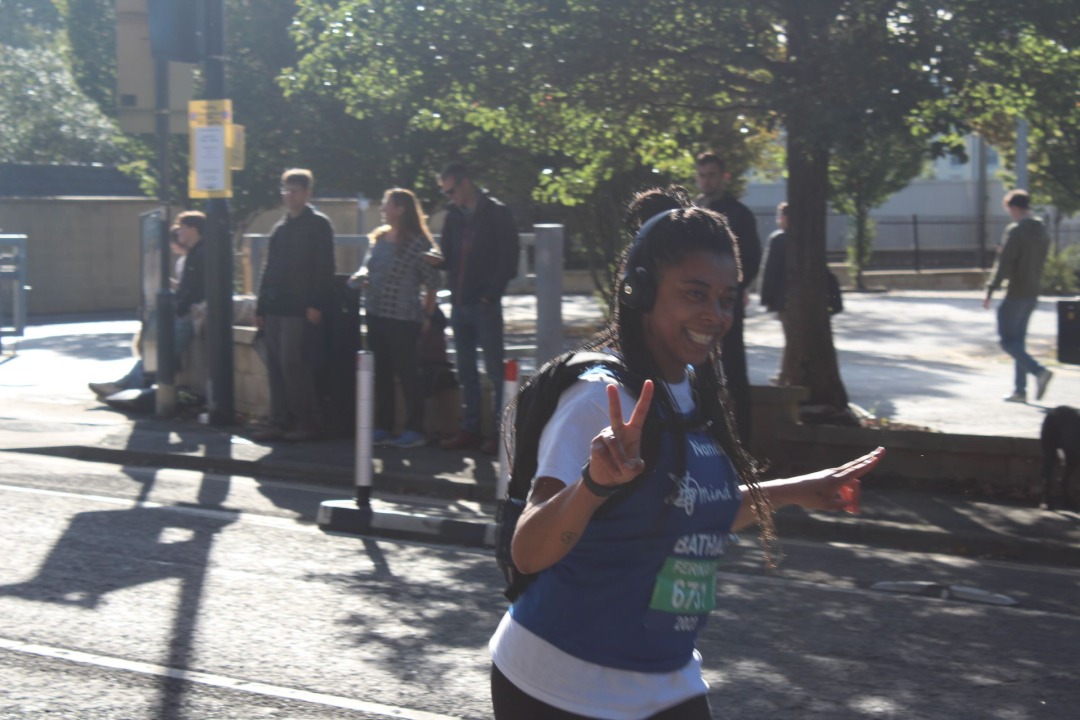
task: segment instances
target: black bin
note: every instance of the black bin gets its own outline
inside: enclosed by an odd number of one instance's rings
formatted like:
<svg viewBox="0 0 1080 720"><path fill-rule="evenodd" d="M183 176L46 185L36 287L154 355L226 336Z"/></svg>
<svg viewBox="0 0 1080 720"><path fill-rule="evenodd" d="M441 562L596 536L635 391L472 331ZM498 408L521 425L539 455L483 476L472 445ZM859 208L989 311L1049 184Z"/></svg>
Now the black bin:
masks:
<svg viewBox="0 0 1080 720"><path fill-rule="evenodd" d="M337 274L334 279L333 304L325 319L326 333L325 363L317 377L317 388L323 400L323 406L328 434L333 437L351 437L355 434L356 354L360 348L359 315L360 292L347 286L349 274Z"/></svg>
<svg viewBox="0 0 1080 720"><path fill-rule="evenodd" d="M1058 314L1058 362L1069 364L1080 364L1080 300L1061 300L1057 302Z"/></svg>

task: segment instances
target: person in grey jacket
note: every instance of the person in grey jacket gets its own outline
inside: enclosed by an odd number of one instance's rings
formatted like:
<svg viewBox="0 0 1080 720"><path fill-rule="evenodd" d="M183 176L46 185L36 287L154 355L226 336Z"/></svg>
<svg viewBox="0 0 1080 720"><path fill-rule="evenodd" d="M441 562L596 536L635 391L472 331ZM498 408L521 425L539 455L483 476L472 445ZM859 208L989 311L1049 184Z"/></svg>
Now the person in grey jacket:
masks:
<svg viewBox="0 0 1080 720"><path fill-rule="evenodd" d="M1029 320L1037 305L1045 261L1048 253L1049 241L1043 223L1032 216L1030 209L1030 195L1024 190L1017 189L1005 194L1003 205L1013 221L1004 231L1003 244L998 254L986 291L983 307L989 310L993 292L1007 280L1006 296L998 307L997 320L1001 346L1015 361L1014 392L1004 398L1006 402L1026 403L1027 374L1036 377L1036 400L1042 400L1053 373L1027 353L1025 344Z"/></svg>

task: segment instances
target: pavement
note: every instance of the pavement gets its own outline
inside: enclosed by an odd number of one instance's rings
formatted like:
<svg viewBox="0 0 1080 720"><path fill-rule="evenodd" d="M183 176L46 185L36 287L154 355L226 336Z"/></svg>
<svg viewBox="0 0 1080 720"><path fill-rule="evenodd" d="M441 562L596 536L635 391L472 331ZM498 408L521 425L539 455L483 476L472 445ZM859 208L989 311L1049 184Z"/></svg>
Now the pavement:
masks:
<svg viewBox="0 0 1080 720"><path fill-rule="evenodd" d="M324 504L317 519L325 530L475 545L491 543L498 460L480 453L445 452L434 445L406 450L375 448L371 509L356 507L354 439L340 436L309 443L257 443L250 439L252 427L217 427L199 423L197 408L168 419L120 413L97 401L85 383L116 378L131 366L130 342L137 323L125 315L34 318L22 338L4 337L0 359L0 453L30 453L132 466L163 467L276 479L340 488L341 500ZM852 402L875 415L881 423L955 434L1037 438L1045 409L1062 404L1080 405L1080 367L1056 362L1057 314L1055 299L1044 299L1031 320L1028 347L1056 373L1043 402L1020 405L1001 401L1011 389L1012 363L997 347L994 314L982 309L980 293L967 291L846 293L845 312L833 318L833 334L842 376ZM875 485L872 474L865 482L859 515L819 513L790 507L778 511L777 524L781 538L804 538L910 550L1080 567L1080 512L1041 510L1030 505L958 494L895 480ZM754 298L745 328L752 384L765 384L777 367L783 342L778 320L758 308ZM508 345L527 346L534 341L535 304L532 297L512 296L504 301ZM567 296L562 307L568 344L591 331L602 319L601 305L591 296Z"/></svg>

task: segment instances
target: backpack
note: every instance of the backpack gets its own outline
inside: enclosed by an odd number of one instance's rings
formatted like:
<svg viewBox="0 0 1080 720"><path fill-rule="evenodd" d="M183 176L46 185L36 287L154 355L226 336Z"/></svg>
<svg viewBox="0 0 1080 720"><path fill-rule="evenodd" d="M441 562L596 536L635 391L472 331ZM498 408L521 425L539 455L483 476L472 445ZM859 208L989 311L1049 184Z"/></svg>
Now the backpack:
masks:
<svg viewBox="0 0 1080 720"><path fill-rule="evenodd" d="M523 387L516 398L514 416L514 445L512 449L511 470L507 494L497 510L495 538L496 561L506 581L505 595L512 603L535 579L537 574L523 574L514 566L510 551L512 538L518 521L525 507L527 498L538 464L538 452L541 433L557 407L561 394L575 382L587 370L600 366L607 368L632 391L639 392L642 382L635 382L620 358L601 352L570 352L563 354L544 364Z"/></svg>

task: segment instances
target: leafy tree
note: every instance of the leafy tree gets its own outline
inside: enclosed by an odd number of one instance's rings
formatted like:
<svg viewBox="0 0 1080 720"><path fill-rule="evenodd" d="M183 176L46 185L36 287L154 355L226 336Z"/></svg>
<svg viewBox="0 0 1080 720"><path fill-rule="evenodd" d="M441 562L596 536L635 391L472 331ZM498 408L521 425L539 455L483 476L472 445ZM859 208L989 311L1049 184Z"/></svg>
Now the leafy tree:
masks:
<svg viewBox="0 0 1080 720"><path fill-rule="evenodd" d="M103 113L111 117L116 117L116 73L115 0L57 0L57 4L62 10L69 44L71 69L84 93L96 102Z"/></svg>
<svg viewBox="0 0 1080 720"><path fill-rule="evenodd" d="M0 136L0 161L37 163L116 162L125 156L116 140L116 129L94 104L80 92L62 56L54 50L45 47L19 48L0 45L0 126L4 129Z"/></svg>
<svg viewBox="0 0 1080 720"><path fill-rule="evenodd" d="M0 5L0 45L23 48L47 44L50 34L61 28L61 22L59 12L52 0L4 0Z"/></svg>
<svg viewBox="0 0 1080 720"><path fill-rule="evenodd" d="M387 3L376 0L302 1L295 34L304 55L295 72L296 84L337 96L358 118L404 114L412 123L438 130L472 126L494 134L504 144L551 157L551 165L537 180L536 197L567 205L583 202L613 177L641 165L666 170L683 162L687 147L700 143L710 123L731 125L740 114L749 130L782 125L787 133L787 166L793 240L790 244L794 378L811 389L811 404L845 410L848 399L839 375L824 299L825 226L830 158L839 142L886 118L909 117L964 78L970 56L970 28L940 8L951 3L890 0L747 0L718 3L713 0L538 0L447 2L432 5ZM926 137L942 128L926 119L920 129ZM981 12L993 16L1005 3L989 2Z"/></svg>
<svg viewBox="0 0 1080 720"><path fill-rule="evenodd" d="M853 224L848 253L848 261L856 289L865 290L863 271L871 257L873 238L873 223L869 216L871 211L910 183L923 169L927 156L927 144L924 139L914 136L905 124L898 123L889 128L884 122L867 129L865 133L857 134L837 140L829 170L832 206L852 219Z"/></svg>
<svg viewBox="0 0 1080 720"><path fill-rule="evenodd" d="M1018 118L1025 118L1029 125L1029 188L1037 201L1054 205L1058 211L1067 215L1080 211L1080 34L1072 38L1072 45L1024 29L987 45L980 59L979 71L986 82L972 88L965 96L966 110L972 117L973 124L997 147L1008 165L1015 165L1015 133Z"/></svg>

